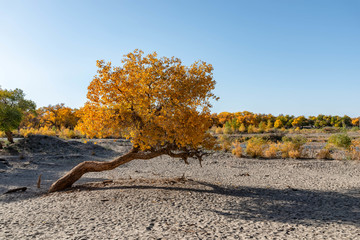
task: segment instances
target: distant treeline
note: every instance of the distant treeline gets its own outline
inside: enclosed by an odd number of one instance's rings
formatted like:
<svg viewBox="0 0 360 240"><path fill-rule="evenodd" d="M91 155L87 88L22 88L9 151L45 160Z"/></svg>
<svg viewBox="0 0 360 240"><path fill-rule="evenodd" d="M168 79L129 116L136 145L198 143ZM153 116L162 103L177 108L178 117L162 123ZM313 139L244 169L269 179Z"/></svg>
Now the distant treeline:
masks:
<svg viewBox="0 0 360 240"><path fill-rule="evenodd" d="M248 128L256 128L262 130L270 129L274 128L279 129L300 128L298 129L307 128L318 128L331 127L344 128L359 127L359 121L360 117L355 118L351 118L345 115L341 117L339 116L323 115L304 117L306 116L302 116L284 115L274 116L270 114L257 114L246 111L241 112L232 113L228 112L222 112L218 114L212 114L213 124L214 126L227 129L234 131L244 132L248 132Z"/></svg>
<svg viewBox="0 0 360 240"><path fill-rule="evenodd" d="M355 118L351 118L348 116L340 116L322 115L306 117L302 116L284 115L274 116L270 114L258 114L246 111L233 113L227 112L215 113L211 115L213 126L224 128L230 128L234 131L244 132L248 130L248 128L267 129L276 128L280 129L283 128L287 129L292 128L318 128L331 127L344 128L359 127L359 121L360 117ZM57 104L39 108L34 112L30 112L26 113L22 122L19 128L38 128L45 127L57 129L67 128L68 129L74 129L82 115L81 109L75 109L67 107L63 104Z"/></svg>

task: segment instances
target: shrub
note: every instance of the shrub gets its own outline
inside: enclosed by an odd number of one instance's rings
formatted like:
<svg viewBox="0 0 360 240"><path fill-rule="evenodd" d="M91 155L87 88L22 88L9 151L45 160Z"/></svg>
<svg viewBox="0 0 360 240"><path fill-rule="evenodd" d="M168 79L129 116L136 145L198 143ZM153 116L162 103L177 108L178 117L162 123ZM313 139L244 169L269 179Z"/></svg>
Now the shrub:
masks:
<svg viewBox="0 0 360 240"><path fill-rule="evenodd" d="M291 142L287 141L288 142L284 142L280 144L279 148L281 152L281 157L284 158L288 158L290 157L289 152L294 150L295 149L295 145Z"/></svg>
<svg viewBox="0 0 360 240"><path fill-rule="evenodd" d="M244 124L242 123L239 128L239 132L243 133L246 132L246 128Z"/></svg>
<svg viewBox="0 0 360 240"><path fill-rule="evenodd" d="M261 121L258 128L258 132L261 133L265 132L266 128L266 123L262 121L262 123Z"/></svg>
<svg viewBox="0 0 360 240"><path fill-rule="evenodd" d="M299 150L293 149L295 150L291 150L288 152L288 156L291 158L297 159L301 157L301 151Z"/></svg>
<svg viewBox="0 0 360 240"><path fill-rule="evenodd" d="M299 148L307 142L307 139L305 137L299 136L292 137L284 136L282 139L283 142L290 142L294 144L296 148Z"/></svg>
<svg viewBox="0 0 360 240"><path fill-rule="evenodd" d="M242 147L241 147L239 142L237 140L234 144L233 142L233 147L234 147L232 151L232 154L239 158L243 156L242 151Z"/></svg>
<svg viewBox="0 0 360 240"><path fill-rule="evenodd" d="M316 155L317 159L332 159L332 157L331 153L329 149L325 148L326 149L321 149L317 155L317 157Z"/></svg>
<svg viewBox="0 0 360 240"><path fill-rule="evenodd" d="M360 160L360 140L358 140L353 142L349 149L349 154L348 154L350 159L355 160Z"/></svg>
<svg viewBox="0 0 360 240"><path fill-rule="evenodd" d="M74 131L75 130L71 130L67 128L62 128L59 133L59 137L65 139L71 139L76 137L76 135Z"/></svg>
<svg viewBox="0 0 360 240"><path fill-rule="evenodd" d="M223 133L226 134L232 134L233 132L233 128L232 130L231 126L226 124L223 128Z"/></svg>
<svg viewBox="0 0 360 240"><path fill-rule="evenodd" d="M225 151L227 151L225 152L230 151L231 147L231 143L230 139L226 136L222 135L223 136L220 136L218 140L221 150Z"/></svg>
<svg viewBox="0 0 360 240"><path fill-rule="evenodd" d="M217 127L215 131L216 134L223 134L223 128Z"/></svg>
<svg viewBox="0 0 360 240"><path fill-rule="evenodd" d="M330 137L328 141L328 147L331 146L339 147L342 148L349 149L350 145L351 145L351 141L350 137L346 134L335 134L331 136Z"/></svg>
<svg viewBox="0 0 360 240"><path fill-rule="evenodd" d="M307 141L308 140L304 137L299 136L293 137L289 137L285 136L282 138L283 142L279 147L282 154L282 158L301 158L302 156L302 150L303 146Z"/></svg>
<svg viewBox="0 0 360 240"><path fill-rule="evenodd" d="M277 157L277 153L279 149L278 146L278 144L272 143L271 143L266 151L264 152L264 156L268 158L275 158Z"/></svg>
<svg viewBox="0 0 360 240"><path fill-rule="evenodd" d="M252 133L256 132L256 129L254 125L249 125L247 131L248 133Z"/></svg>
<svg viewBox="0 0 360 240"><path fill-rule="evenodd" d="M253 137L249 140L248 140L246 148L246 154L247 154L251 157L255 158L256 157L263 157L264 155L264 150L266 147L267 143L263 138L257 137Z"/></svg>

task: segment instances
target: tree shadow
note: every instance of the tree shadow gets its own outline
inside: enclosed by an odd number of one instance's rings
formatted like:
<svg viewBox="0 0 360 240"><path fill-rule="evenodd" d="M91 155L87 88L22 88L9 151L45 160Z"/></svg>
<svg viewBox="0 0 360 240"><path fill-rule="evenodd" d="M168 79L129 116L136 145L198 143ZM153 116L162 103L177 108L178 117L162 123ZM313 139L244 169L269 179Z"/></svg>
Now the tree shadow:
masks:
<svg viewBox="0 0 360 240"><path fill-rule="evenodd" d="M337 223L360 226L360 189L354 188L345 193L334 192L330 191L322 191L290 189L259 188L253 187L243 187L231 188L200 181L193 181L192 187L184 186L179 187L175 186L155 186L139 184L135 184L116 186L97 187L85 186L77 186L79 190L97 191L113 189L118 190L132 189L176 191L225 196L222 207L214 207L214 209L203 209L228 218L239 219L254 221L272 221L286 223L300 224L309 225L327 223ZM192 199L195 196L191 195Z"/></svg>

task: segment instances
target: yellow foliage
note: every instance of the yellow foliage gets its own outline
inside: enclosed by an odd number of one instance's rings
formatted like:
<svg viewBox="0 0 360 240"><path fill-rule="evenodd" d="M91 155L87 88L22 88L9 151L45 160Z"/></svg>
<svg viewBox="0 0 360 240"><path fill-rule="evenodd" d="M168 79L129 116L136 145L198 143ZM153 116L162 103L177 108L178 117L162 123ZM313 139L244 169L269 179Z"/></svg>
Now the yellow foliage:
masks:
<svg viewBox="0 0 360 240"><path fill-rule="evenodd" d="M62 104L53 105L55 106L50 105L47 107L40 108L38 111L38 114L40 118L40 125L45 126L51 127L55 127L56 129L67 128L74 129L79 119L81 113L78 110L67 107L62 103Z"/></svg>
<svg viewBox="0 0 360 240"><path fill-rule="evenodd" d="M284 142L280 144L279 148L282 153L282 158L300 158L301 156L302 146L298 144L291 142Z"/></svg>
<svg viewBox="0 0 360 240"><path fill-rule="evenodd" d="M355 126L359 126L359 118L356 118L352 119L352 125Z"/></svg>
<svg viewBox="0 0 360 240"><path fill-rule="evenodd" d="M220 148L223 151L230 151L231 147L231 143L228 137L227 137L223 135L221 137L220 135L218 142L219 140Z"/></svg>
<svg viewBox="0 0 360 240"><path fill-rule="evenodd" d="M264 156L268 158L275 158L277 157L277 153L279 149L277 144L273 143L271 143L266 151L265 150Z"/></svg>
<svg viewBox="0 0 360 240"><path fill-rule="evenodd" d="M247 131L249 133L256 133L257 132L257 128L253 125L249 125Z"/></svg>
<svg viewBox="0 0 360 240"><path fill-rule="evenodd" d="M226 112L222 112L218 114L217 117L220 124L223 125L228 121L232 119L234 116L234 114L232 113Z"/></svg>
<svg viewBox="0 0 360 240"><path fill-rule="evenodd" d="M246 128L244 124L242 123L239 128L239 131L242 133L246 132Z"/></svg>
<svg viewBox="0 0 360 240"><path fill-rule="evenodd" d="M353 143L352 144L349 149L349 153L350 159L355 160L360 160L360 140L355 140L351 142Z"/></svg>
<svg viewBox="0 0 360 240"><path fill-rule="evenodd" d="M71 139L77 137L82 137L81 133L77 131L66 128L62 128L59 130L54 128L50 128L46 126L45 127L35 128L23 128L19 130L19 134L25 137L27 137L30 135L42 135L53 136L57 136L61 138L67 139Z"/></svg>
<svg viewBox="0 0 360 240"><path fill-rule="evenodd" d="M252 137L247 143L246 150L245 150L247 154L251 157L264 157L264 151L266 147L266 141L263 140L263 139L256 137Z"/></svg>
<svg viewBox="0 0 360 240"><path fill-rule="evenodd" d="M110 62L97 61L98 73L89 85L87 97L89 100L81 110L82 116L76 128L91 138L96 137L102 138L119 131L127 138L131 140L135 148L146 150L171 144L181 148L195 148L202 147L212 149L215 145L215 139L206 131L211 127L210 100L218 98L210 91L216 86L212 74L213 69L212 65L199 61L188 67L183 65L178 58L158 58L156 53L144 56L142 51L137 50L124 56L122 67L112 67Z"/></svg>
<svg viewBox="0 0 360 240"><path fill-rule="evenodd" d="M234 147L232 151L232 154L239 158L243 156L242 151L243 151L241 145L240 147L240 143L239 142L235 142L234 144L233 142L233 147Z"/></svg>
<svg viewBox="0 0 360 240"><path fill-rule="evenodd" d="M281 120L279 119L277 119L274 124L274 128L282 128L283 126L283 124Z"/></svg>
<svg viewBox="0 0 360 240"><path fill-rule="evenodd" d="M223 129L219 127L217 127L215 131L216 134L223 134Z"/></svg>
<svg viewBox="0 0 360 240"><path fill-rule="evenodd" d="M288 153L289 157L292 158L296 159L301 157L301 152L298 150L290 150Z"/></svg>
<svg viewBox="0 0 360 240"><path fill-rule="evenodd" d="M323 148L325 149L321 149L317 155L317 157L316 155L317 159L332 159L332 156L330 150L327 148Z"/></svg>

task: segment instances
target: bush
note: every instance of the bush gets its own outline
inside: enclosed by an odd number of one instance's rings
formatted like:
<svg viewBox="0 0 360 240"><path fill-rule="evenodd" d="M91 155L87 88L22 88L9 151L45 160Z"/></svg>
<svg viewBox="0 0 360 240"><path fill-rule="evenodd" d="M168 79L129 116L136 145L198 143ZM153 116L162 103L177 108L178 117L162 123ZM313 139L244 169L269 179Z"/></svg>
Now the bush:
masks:
<svg viewBox="0 0 360 240"><path fill-rule="evenodd" d="M333 146L342 148L349 149L350 146L352 142L350 137L346 134L335 134L331 136L330 137L328 141L328 146Z"/></svg>
<svg viewBox="0 0 360 240"><path fill-rule="evenodd" d="M239 128L239 132L243 133L246 132L247 129L246 128L244 124L242 123Z"/></svg>
<svg viewBox="0 0 360 240"><path fill-rule="evenodd" d="M302 145L306 143L307 141L307 139L306 138L302 136L298 136L292 137L284 136L283 138L282 136L282 141L285 142L291 142L298 145Z"/></svg>
<svg viewBox="0 0 360 240"><path fill-rule="evenodd" d="M264 150L266 147L267 143L263 138L257 137L253 137L249 140L248 140L246 148L246 154L254 158L259 157L263 157L264 155Z"/></svg>
<svg viewBox="0 0 360 240"><path fill-rule="evenodd" d="M307 141L307 139L306 138L301 136L291 137L284 136L282 139L283 141L279 148L282 153L282 158L301 158L302 156L302 150L303 146Z"/></svg>
<svg viewBox="0 0 360 240"><path fill-rule="evenodd" d="M360 140L356 140L358 141L354 141L350 147L349 152L349 158L353 160L360 160Z"/></svg>
<svg viewBox="0 0 360 240"><path fill-rule="evenodd" d="M242 147L241 147L239 142L237 140L234 144L233 142L234 149L232 150L232 154L239 158L243 156L242 151Z"/></svg>
<svg viewBox="0 0 360 240"><path fill-rule="evenodd" d="M332 157L331 153L329 149L326 148L321 150L320 151L317 155L317 159L332 159Z"/></svg>
<svg viewBox="0 0 360 240"><path fill-rule="evenodd" d="M231 147L231 143L230 139L226 136L222 135L223 136L220 136L218 140L221 150L226 151L224 152L230 151Z"/></svg>
<svg viewBox="0 0 360 240"><path fill-rule="evenodd" d="M215 129L215 133L218 134L223 134L223 128L218 127Z"/></svg>
<svg viewBox="0 0 360 240"><path fill-rule="evenodd" d="M288 153L288 155L290 158L297 159L301 157L301 151L296 149L292 150L291 149Z"/></svg>
<svg viewBox="0 0 360 240"><path fill-rule="evenodd" d="M271 143L266 151L265 150L264 156L268 158L275 158L277 157L277 153L279 149L278 146L278 144L272 143Z"/></svg>
<svg viewBox="0 0 360 240"><path fill-rule="evenodd" d="M230 127L232 126L226 125L223 127L223 133L226 134L232 134L233 133L233 129Z"/></svg>
<svg viewBox="0 0 360 240"><path fill-rule="evenodd" d="M281 143L279 147L279 148L281 152L281 157L284 158L290 158L290 153L291 151L293 156L295 154L293 154L296 149L295 144L289 141L287 141L282 143Z"/></svg>

